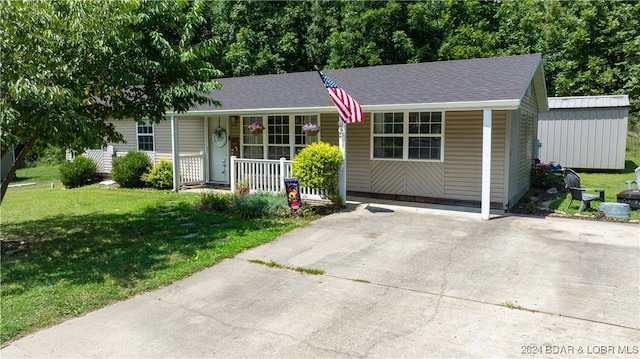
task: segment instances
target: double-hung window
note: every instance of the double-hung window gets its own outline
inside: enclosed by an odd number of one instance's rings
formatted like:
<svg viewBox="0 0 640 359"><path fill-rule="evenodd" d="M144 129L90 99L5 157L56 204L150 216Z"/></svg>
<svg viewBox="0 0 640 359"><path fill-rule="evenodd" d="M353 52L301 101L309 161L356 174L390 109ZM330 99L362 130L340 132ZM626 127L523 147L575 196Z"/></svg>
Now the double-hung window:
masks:
<svg viewBox="0 0 640 359"><path fill-rule="evenodd" d="M249 125L254 124L259 124L264 126L264 124L262 116L248 116L243 118L243 152L242 156L245 158L256 159L264 159L264 137L262 134L258 136L252 134L249 129Z"/></svg>
<svg viewBox="0 0 640 359"><path fill-rule="evenodd" d="M373 128L374 137L373 140L373 154L374 158L387 159L403 159L404 125L404 113L374 113Z"/></svg>
<svg viewBox="0 0 640 359"><path fill-rule="evenodd" d="M144 151L154 151L154 128L153 123L147 120L147 121L141 123L137 123L137 149Z"/></svg>
<svg viewBox="0 0 640 359"><path fill-rule="evenodd" d="M295 125L294 128L294 155L308 145L319 140L319 133L315 136L311 136L303 132L302 129L305 124L314 124L319 125L318 115L296 115L294 118Z"/></svg>
<svg viewBox="0 0 640 359"><path fill-rule="evenodd" d="M443 117L441 112L395 112L393 113L374 113L373 128L372 154L374 159L422 160L431 161L442 161L442 139Z"/></svg>
<svg viewBox="0 0 640 359"><path fill-rule="evenodd" d="M291 154L290 141L291 137L290 128L290 116L286 115L272 115L267 117L268 155L268 159L279 159L282 157L290 159Z"/></svg>
<svg viewBox="0 0 640 359"><path fill-rule="evenodd" d="M279 159L283 157L290 160L302 149L310 143L319 141L319 135L313 136L305 135L302 130L303 125L310 123L318 124L318 115L271 115L267 116L249 116L243 117L243 157L257 159ZM262 124L265 129L262 134L256 136L250 132L249 126L254 123Z"/></svg>

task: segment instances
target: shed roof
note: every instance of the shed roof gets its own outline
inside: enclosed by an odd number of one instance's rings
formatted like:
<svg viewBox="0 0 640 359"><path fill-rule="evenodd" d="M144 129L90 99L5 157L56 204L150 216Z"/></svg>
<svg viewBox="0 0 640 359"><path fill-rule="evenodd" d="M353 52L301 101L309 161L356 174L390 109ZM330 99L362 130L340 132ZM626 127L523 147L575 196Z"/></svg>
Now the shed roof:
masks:
<svg viewBox="0 0 640 359"><path fill-rule="evenodd" d="M604 95L600 96L585 96L563 97L552 97L548 98L549 106L550 109L565 109L588 108L604 108L625 107L629 107L630 103L628 95Z"/></svg>
<svg viewBox="0 0 640 359"><path fill-rule="evenodd" d="M322 71L360 103L365 111L388 109L434 108L451 109L517 109L532 81L536 87L540 111L547 111L546 90L540 54L504 57L378 66ZM329 112L335 109L316 71L295 73L253 76L218 79L225 86L222 90L212 92L210 96L223 102L223 107L204 105L197 106L188 112L219 114L289 111L306 111Z"/></svg>

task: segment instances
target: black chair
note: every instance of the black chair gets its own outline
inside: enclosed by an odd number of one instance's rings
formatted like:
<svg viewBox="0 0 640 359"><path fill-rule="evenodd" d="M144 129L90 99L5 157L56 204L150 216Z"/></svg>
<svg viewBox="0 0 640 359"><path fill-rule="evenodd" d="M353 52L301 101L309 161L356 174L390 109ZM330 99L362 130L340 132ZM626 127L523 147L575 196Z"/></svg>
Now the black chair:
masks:
<svg viewBox="0 0 640 359"><path fill-rule="evenodd" d="M596 201L605 202L605 189L601 188L585 188L581 186L579 176L576 172L569 168L565 168L563 171L566 187L570 192L571 196L571 200L566 208L568 209L574 200L580 201L580 206L578 211L581 212L586 209L591 209L590 201ZM586 193L588 191L600 192L598 195Z"/></svg>

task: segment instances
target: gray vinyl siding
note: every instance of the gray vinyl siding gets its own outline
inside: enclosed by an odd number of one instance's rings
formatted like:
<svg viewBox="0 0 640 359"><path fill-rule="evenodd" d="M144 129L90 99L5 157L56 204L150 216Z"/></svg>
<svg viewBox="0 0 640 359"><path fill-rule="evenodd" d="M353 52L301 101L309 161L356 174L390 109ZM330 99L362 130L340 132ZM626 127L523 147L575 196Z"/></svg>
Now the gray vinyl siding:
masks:
<svg viewBox="0 0 640 359"><path fill-rule="evenodd" d="M450 199L480 201L482 196L482 130L483 115L482 111L452 111L445 114L445 149L444 172L444 197ZM504 203L506 171L505 161L506 133L506 111L493 111L492 116L491 188L490 201Z"/></svg>
<svg viewBox="0 0 640 359"><path fill-rule="evenodd" d="M205 141L204 118L201 116L195 116L191 117L181 117L177 118L178 128L178 132L179 154L197 154L205 150ZM170 119L155 125L155 143L156 147L155 154L156 160L163 159L172 160L172 149L171 124Z"/></svg>
<svg viewBox="0 0 640 359"><path fill-rule="evenodd" d="M482 111L456 111L445 113L444 162L371 160L370 125L370 114L364 123L347 125L347 190L353 191L474 201L481 201L482 143ZM505 184L508 177L506 173L506 157L507 111L494 111L492 115L492 157L491 202L505 203Z"/></svg>
<svg viewBox="0 0 640 359"><path fill-rule="evenodd" d="M178 118L179 134L179 153L183 154L190 153L198 153L204 150L204 122L203 117L182 117ZM167 118L166 120L154 125L154 152L146 152L154 162L164 159L172 160L172 150L171 121ZM137 151L137 126L134 120L124 120L120 121L113 121L117 131L122 134L126 143L110 143L114 148L116 152L116 156L123 156L130 151ZM105 164L110 171L111 162Z"/></svg>
<svg viewBox="0 0 640 359"><path fill-rule="evenodd" d="M379 193L440 198L443 198L444 167L443 163L438 162L396 161L375 160L371 162L371 186L372 192Z"/></svg>
<svg viewBox="0 0 640 359"><path fill-rule="evenodd" d="M172 143L171 126L171 122L170 118L154 126L154 141L155 155L157 159L165 159L172 160ZM177 118L180 124L180 132L184 126L185 127L182 123L181 118Z"/></svg>
<svg viewBox="0 0 640 359"><path fill-rule="evenodd" d="M508 119L509 123L509 133L510 143L507 144L507 153L509 153L507 173L508 175L508 191L506 195L505 208L511 208L530 188L531 171L533 163L534 149L534 144L537 134L538 104L536 100L536 94L534 86L529 86L522 100L520 109L516 111L512 111Z"/></svg>
<svg viewBox="0 0 640 359"><path fill-rule="evenodd" d="M547 113L541 113L538 125L539 138L542 143L540 150L540 159L544 162L556 162L565 167L588 169L624 169L625 161L626 138L628 123L628 108L603 108L583 109L567 109L551 110Z"/></svg>
<svg viewBox="0 0 640 359"><path fill-rule="evenodd" d="M537 103L535 100L535 89L530 85L522 102L520 110L520 124L518 156L518 172L517 176L518 192L523 194L530 188L531 172L534 155L534 144L537 137L537 124L538 112Z"/></svg>
<svg viewBox="0 0 640 359"><path fill-rule="evenodd" d="M352 191L371 192L371 178L372 180L370 153L370 144L371 122L372 115L369 113L364 113L365 122L347 124L346 139L346 168L347 176L346 185L348 191Z"/></svg>
<svg viewBox="0 0 640 359"><path fill-rule="evenodd" d="M320 140L323 142L338 146L339 142L338 129L338 124L339 118L337 112L334 114L322 114L320 117L320 124L321 128L320 135Z"/></svg>
<svg viewBox="0 0 640 359"><path fill-rule="evenodd" d="M137 148L137 139L136 135L137 127L136 122L132 120L115 120L113 122L117 131L123 136L125 143L111 143L110 145L114 146L117 155L125 155L129 151L135 151Z"/></svg>

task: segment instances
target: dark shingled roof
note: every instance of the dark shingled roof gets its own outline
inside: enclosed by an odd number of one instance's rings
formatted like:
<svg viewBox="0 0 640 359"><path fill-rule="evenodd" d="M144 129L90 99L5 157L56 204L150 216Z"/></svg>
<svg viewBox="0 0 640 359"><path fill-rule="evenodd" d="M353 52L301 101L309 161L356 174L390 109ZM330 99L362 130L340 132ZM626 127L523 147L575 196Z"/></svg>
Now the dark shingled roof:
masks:
<svg viewBox="0 0 640 359"><path fill-rule="evenodd" d="M509 100L520 101L541 65L541 54L516 56L408 64L390 65L322 71L360 103L366 112L367 106L386 105L435 104L458 102L470 102L474 103ZM205 105L198 106L189 111L216 112L250 112L270 110L333 108L332 103L316 71L295 73L218 79L224 86L223 90L212 92L211 97L222 101L224 105L220 107ZM546 88L544 94L546 100Z"/></svg>

